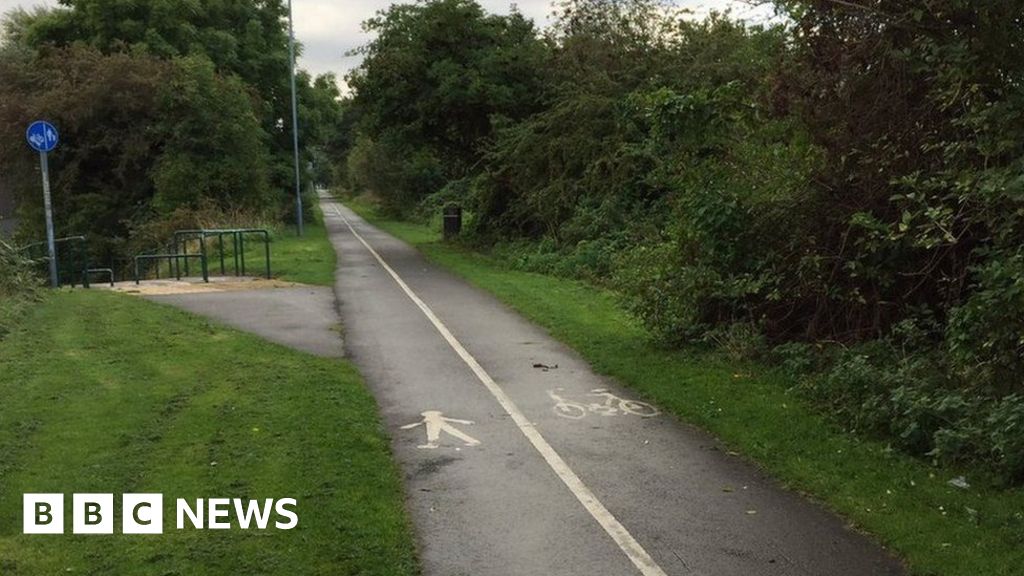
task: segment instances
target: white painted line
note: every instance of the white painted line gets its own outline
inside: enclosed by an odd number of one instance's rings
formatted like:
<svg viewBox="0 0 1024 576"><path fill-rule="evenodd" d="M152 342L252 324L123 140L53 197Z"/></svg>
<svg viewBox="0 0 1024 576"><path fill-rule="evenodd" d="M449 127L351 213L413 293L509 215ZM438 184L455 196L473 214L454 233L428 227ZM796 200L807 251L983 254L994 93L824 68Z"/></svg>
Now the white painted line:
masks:
<svg viewBox="0 0 1024 576"><path fill-rule="evenodd" d="M340 217L352 233L364 246L426 316L451 347L470 368L481 382L487 388L525 436L588 512L602 527L644 576L667 576L663 570L627 530L598 499L539 432L504 391L455 337L431 309L405 282L355 229L337 206L333 206L335 214Z"/></svg>

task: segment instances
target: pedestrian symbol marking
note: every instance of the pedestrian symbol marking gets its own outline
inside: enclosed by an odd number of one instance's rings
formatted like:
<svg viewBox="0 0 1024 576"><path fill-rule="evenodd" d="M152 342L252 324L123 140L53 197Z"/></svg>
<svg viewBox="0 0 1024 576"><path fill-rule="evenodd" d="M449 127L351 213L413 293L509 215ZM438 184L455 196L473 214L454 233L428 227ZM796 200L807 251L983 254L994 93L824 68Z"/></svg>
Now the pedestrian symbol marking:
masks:
<svg viewBox="0 0 1024 576"><path fill-rule="evenodd" d="M39 152L48 153L55 149L59 141L59 135L55 127L47 121L36 121L29 126L26 132L26 137L29 144L33 149Z"/></svg>
<svg viewBox="0 0 1024 576"><path fill-rule="evenodd" d="M591 413L602 416L633 415L648 418L660 415L660 411L652 405L642 402L621 398L605 389L595 389L588 394L604 401L602 402L579 402L566 399L559 394L563 389L548 390L548 394L555 403L553 410L558 416L569 419L578 420L582 419Z"/></svg>
<svg viewBox="0 0 1024 576"><path fill-rule="evenodd" d="M481 442L457 429L452 424L473 425L472 421L444 417L441 411L427 411L420 414L424 417L422 421L402 426L401 430L410 430L424 425L426 429L427 443L417 447L421 449L436 449L440 447L439 441L442 431L464 442L466 447L479 446Z"/></svg>

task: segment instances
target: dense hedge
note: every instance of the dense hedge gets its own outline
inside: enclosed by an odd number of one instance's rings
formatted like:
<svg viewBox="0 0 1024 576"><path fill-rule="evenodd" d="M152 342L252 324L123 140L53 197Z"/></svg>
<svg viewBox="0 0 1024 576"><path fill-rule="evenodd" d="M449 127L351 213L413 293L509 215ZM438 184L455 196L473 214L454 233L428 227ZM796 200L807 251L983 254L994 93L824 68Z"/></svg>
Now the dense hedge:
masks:
<svg viewBox="0 0 1024 576"><path fill-rule="evenodd" d="M397 213L459 201L471 213L472 240L495 248L517 266L582 277L614 286L653 335L674 346L712 343L739 354L769 354L813 374L802 390L857 431L890 438L900 449L950 462L984 462L1009 482L1024 482L1024 2L779 0L773 26L752 26L715 14L699 22L655 0L563 0L550 29L543 32L525 28L519 16L490 17L470 0L437 0L393 8L374 21L380 36L353 78L356 92L347 106L353 138L360 143L349 154L352 184L373 190ZM493 106L481 115L478 99L485 95L523 94L517 105L487 95ZM389 77L402 70L404 85L421 95L387 89ZM442 28L451 40L440 53L432 32ZM515 51L494 30L516 30ZM512 74L495 74L499 59Z"/></svg>

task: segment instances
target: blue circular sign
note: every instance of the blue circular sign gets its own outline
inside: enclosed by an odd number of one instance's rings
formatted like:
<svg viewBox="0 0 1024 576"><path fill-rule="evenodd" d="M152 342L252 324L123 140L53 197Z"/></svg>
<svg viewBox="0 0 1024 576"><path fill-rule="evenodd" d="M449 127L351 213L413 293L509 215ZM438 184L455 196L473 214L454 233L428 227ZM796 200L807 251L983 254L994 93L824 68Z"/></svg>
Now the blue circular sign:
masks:
<svg viewBox="0 0 1024 576"><path fill-rule="evenodd" d="M45 121L36 121L29 126L26 133L26 137L30 146L35 150L39 152L50 152L55 149L59 141L59 133L53 125Z"/></svg>

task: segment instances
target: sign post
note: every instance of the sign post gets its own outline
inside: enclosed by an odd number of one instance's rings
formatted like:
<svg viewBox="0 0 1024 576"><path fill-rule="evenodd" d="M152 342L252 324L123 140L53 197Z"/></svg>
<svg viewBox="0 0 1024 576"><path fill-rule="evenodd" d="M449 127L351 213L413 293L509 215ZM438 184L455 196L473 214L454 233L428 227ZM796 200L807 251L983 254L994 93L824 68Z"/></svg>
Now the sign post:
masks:
<svg viewBox="0 0 1024 576"><path fill-rule="evenodd" d="M48 170L48 153L55 149L59 140L59 135L55 127L47 121L36 121L29 126L26 133L26 137L30 146L40 154L40 161L43 187L46 228L49 262L50 279L52 287L57 288L59 284L55 243L49 175Z"/></svg>
<svg viewBox="0 0 1024 576"><path fill-rule="evenodd" d="M303 236L303 209L301 191L299 156L299 144L296 82L295 63L295 40L293 28L292 1L288 0L289 24L289 49L291 88L292 122L295 177L296 211L297 236Z"/></svg>

